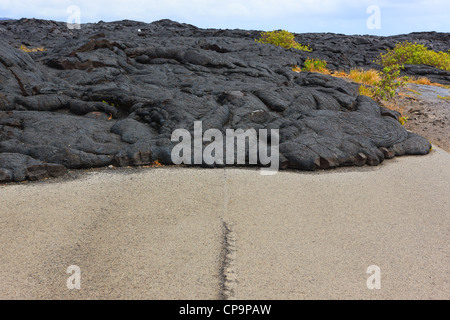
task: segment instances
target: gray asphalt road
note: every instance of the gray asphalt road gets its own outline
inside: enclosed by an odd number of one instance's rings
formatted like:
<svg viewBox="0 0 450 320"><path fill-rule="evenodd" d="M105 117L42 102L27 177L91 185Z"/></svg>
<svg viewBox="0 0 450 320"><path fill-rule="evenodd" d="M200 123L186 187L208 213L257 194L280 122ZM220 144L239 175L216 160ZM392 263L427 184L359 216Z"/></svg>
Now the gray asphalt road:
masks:
<svg viewBox="0 0 450 320"><path fill-rule="evenodd" d="M127 173L104 171L86 174L75 180L0 186L0 299L449 299L450 154L437 148L431 155L420 157L407 157L391 160L376 168L353 168L315 173L281 172L274 176L261 176L259 170L229 169L197 169L167 168L132 170ZM81 288L69 290L67 286L67 267L77 265L81 271ZM366 283L371 274L366 273L368 266L377 265L381 273L381 288L369 290Z"/></svg>

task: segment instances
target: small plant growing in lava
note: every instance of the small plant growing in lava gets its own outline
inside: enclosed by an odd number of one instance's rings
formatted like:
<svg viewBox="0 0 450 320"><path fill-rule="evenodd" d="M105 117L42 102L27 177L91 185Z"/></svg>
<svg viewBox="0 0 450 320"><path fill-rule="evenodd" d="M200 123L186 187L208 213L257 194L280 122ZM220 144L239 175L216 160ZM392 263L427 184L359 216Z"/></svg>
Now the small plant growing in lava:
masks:
<svg viewBox="0 0 450 320"><path fill-rule="evenodd" d="M318 59L308 59L304 62L304 66L303 71L314 72L316 72L328 74L330 73L328 69L326 68L327 64L326 61L325 61Z"/></svg>
<svg viewBox="0 0 450 320"><path fill-rule="evenodd" d="M31 48L31 49L26 47L25 45L21 45L20 50L21 50L28 53L33 52L42 52L46 50L42 47L35 48Z"/></svg>

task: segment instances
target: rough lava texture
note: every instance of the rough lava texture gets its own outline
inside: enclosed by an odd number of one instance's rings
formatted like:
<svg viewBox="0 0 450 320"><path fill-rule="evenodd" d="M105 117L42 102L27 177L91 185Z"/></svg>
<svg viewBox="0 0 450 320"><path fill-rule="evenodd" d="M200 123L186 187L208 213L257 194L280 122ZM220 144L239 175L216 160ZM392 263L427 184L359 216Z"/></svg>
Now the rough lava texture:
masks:
<svg viewBox="0 0 450 320"><path fill-rule="evenodd" d="M203 121L203 131L213 127L225 133L225 129L280 129L280 162L283 168L310 170L351 165L377 165L387 158L408 154L428 154L431 145L426 139L405 130L398 120L398 113L385 109L369 98L358 95L358 86L343 80L316 73L292 72L292 65L302 65L307 58L318 58L326 60L330 69L343 70L358 67L380 67L371 62L379 53L401 41L418 41L435 50L449 50L450 35L439 33L418 33L393 37L349 36L334 34L299 34L296 41L313 47L313 53L256 43L259 31L201 29L168 20L162 20L150 24L128 21L82 25L81 30L69 30L64 23L30 19L0 22L0 181L33 180L63 175L69 169L109 166L136 166L150 164L156 160L163 164L172 164L170 153L176 142L170 141L173 130L184 128L193 131L194 121ZM444 84L450 84L450 73L424 66L414 66L407 70ZM22 44L30 48L44 47L46 51L29 53L18 50Z"/></svg>

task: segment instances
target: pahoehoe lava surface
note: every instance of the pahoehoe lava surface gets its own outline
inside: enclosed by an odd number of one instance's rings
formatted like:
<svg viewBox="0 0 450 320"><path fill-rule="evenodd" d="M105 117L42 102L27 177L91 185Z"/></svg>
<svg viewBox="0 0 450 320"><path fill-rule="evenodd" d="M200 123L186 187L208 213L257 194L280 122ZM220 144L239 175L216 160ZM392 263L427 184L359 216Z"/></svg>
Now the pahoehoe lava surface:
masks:
<svg viewBox="0 0 450 320"><path fill-rule="evenodd" d="M291 71L293 65L301 66L307 58L325 59L332 70L346 70L357 67L380 68L371 61L381 52L404 40L422 42L432 49L445 51L449 50L450 36L445 33L417 33L392 37L352 36L333 34L297 34L297 42L311 45L312 53L256 43L254 39L259 37L259 31L202 29L164 19L150 24L128 21L82 25L80 30L69 30L65 24L53 21L23 19L0 22L0 181L32 180L63 175L69 169L108 166L134 166L150 164L156 160L164 164L171 164L171 151L176 142L171 142L172 131L183 128L193 132L194 121L203 121L203 131L213 127L225 133L225 129L280 129L280 162L283 168L310 170L348 165L377 165L387 158L408 154L427 154L431 147L427 140L406 130L398 121L398 114L383 108L369 98L358 95L358 86L341 79L316 73ZM450 73L426 66L409 66L408 73L428 75L435 82L450 84ZM44 47L45 51L28 53L19 49L22 44L30 48Z"/></svg>

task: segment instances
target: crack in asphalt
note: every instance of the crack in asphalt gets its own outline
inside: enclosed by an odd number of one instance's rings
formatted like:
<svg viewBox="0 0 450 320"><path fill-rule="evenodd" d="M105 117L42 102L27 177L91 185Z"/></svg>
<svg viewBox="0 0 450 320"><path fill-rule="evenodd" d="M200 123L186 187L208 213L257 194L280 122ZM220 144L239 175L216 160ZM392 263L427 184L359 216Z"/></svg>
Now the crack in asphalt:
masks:
<svg viewBox="0 0 450 320"><path fill-rule="evenodd" d="M221 262L219 272L220 282L219 299L224 300L228 300L233 298L237 284L237 276L234 263L236 256L236 235L234 231L234 225L226 221L226 215L228 208L229 198L227 184L228 183L226 169L224 169L224 197L222 217L221 220L223 233L222 237Z"/></svg>
<svg viewBox="0 0 450 320"><path fill-rule="evenodd" d="M222 256L220 270L220 289L219 296L221 300L228 300L233 299L235 291L237 284L237 276L234 263L236 256L236 236L233 230L232 226L224 221L222 221L223 225L223 237Z"/></svg>

